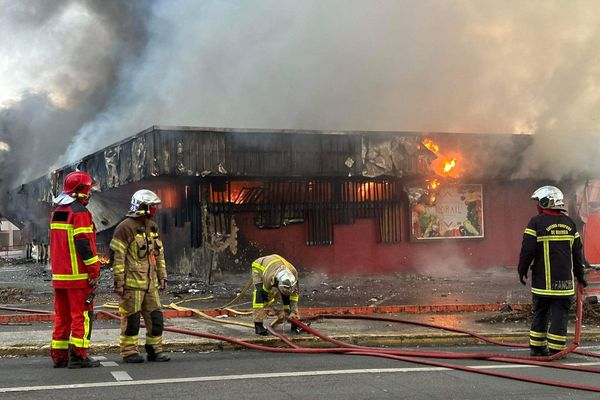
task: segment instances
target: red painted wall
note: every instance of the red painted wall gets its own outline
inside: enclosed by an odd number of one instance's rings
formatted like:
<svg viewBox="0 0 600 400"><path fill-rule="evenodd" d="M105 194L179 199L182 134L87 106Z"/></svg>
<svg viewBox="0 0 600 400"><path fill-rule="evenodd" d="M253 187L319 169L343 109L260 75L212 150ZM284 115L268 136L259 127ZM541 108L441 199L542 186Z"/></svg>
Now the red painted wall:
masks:
<svg viewBox="0 0 600 400"><path fill-rule="evenodd" d="M235 215L239 233L266 253L277 253L303 269L334 274L385 274L400 271L414 271L425 272L440 269L455 271L517 265L523 231L530 218L536 213L535 203L528 198L540 184L528 181L512 182L494 181L483 184L483 198L485 239L456 239L409 242L409 215L403 216L403 242L396 244L377 244L376 239L376 219L358 219L354 225L334 225L334 244L329 246L316 246L310 247L306 245L306 224L298 224L275 229L258 229L253 222L254 215L248 213Z"/></svg>

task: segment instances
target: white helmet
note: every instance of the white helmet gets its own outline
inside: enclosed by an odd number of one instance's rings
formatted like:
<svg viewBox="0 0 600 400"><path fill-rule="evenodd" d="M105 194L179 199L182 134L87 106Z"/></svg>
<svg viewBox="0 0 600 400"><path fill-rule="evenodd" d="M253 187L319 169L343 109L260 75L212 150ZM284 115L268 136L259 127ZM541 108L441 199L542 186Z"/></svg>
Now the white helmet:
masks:
<svg viewBox="0 0 600 400"><path fill-rule="evenodd" d="M297 281L296 277L292 273L291 271L284 267L282 267L276 272L275 277L279 291L284 295L290 295L292 288L296 285Z"/></svg>
<svg viewBox="0 0 600 400"><path fill-rule="evenodd" d="M539 206L543 209L565 210L565 207L563 199L564 197L562 191L556 187L552 186L544 186L539 188L532 194L531 199L538 201Z"/></svg>
<svg viewBox="0 0 600 400"><path fill-rule="evenodd" d="M135 192L132 197L130 209L128 215L133 216L144 216L150 214L149 206L155 206L161 203L160 198L153 192L146 189L142 189Z"/></svg>

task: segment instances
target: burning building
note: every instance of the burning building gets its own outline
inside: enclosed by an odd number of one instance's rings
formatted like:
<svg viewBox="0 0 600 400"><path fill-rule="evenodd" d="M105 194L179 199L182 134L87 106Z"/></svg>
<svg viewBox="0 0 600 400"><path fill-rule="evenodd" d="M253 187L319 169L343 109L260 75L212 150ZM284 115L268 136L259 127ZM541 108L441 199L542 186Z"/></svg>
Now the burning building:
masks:
<svg viewBox="0 0 600 400"><path fill-rule="evenodd" d="M340 274L348 273L369 274L418 271L427 266L481 268L516 265L523 227L536 209L527 199L535 188L548 182L508 179L515 171L522 153L532 140L527 135L492 135L394 132L342 132L163 127L155 126L85 157L79 163L61 169L27 184L11 194L11 213L21 225L28 225L26 214L41 222L31 228L33 236L45 236L51 197L58 192L64 175L76 168L89 172L99 185L90 205L99 234L99 242L106 245L114 228L127 211L131 194L141 188L152 189L163 201L156 218L165 244L167 260L170 270L205 277L217 269L247 269L247 262L261 254L278 252L306 270ZM24 207L35 211L31 213L17 213Z"/></svg>

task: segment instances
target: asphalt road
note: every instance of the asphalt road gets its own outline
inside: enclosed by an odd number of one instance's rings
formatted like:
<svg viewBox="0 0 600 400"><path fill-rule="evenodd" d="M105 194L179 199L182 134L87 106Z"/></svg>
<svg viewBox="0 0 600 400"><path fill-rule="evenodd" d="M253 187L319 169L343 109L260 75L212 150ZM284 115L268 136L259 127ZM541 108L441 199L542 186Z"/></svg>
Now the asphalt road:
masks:
<svg viewBox="0 0 600 400"><path fill-rule="evenodd" d="M493 399L599 399L599 393L565 389L397 361L363 356L274 354L252 351L235 352L173 353L171 363L124 364L116 353L107 355L100 368L76 370L51 368L49 358L41 357L13 358L0 359L0 399L7 399L155 399L344 399L409 399L414 400ZM598 375L537 367L502 364L485 361L462 360L455 363L525 376L565 381L588 385L599 385ZM564 362L600 366L600 360L570 356ZM453 351L502 351L498 348L477 346L470 348L437 349ZM524 350L513 350L513 354L524 354ZM597 347L588 350L598 351Z"/></svg>

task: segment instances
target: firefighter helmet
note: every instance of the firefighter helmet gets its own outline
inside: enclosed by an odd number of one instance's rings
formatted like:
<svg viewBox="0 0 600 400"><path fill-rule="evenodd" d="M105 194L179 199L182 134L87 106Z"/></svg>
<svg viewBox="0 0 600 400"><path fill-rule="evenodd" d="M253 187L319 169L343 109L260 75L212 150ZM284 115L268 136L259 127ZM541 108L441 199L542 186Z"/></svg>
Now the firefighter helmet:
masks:
<svg viewBox="0 0 600 400"><path fill-rule="evenodd" d="M289 296L293 287L296 285L297 281L296 277L292 273L291 271L284 267L282 267L276 272L275 276L277 284L278 289L282 295L286 295Z"/></svg>
<svg viewBox="0 0 600 400"><path fill-rule="evenodd" d="M556 187L552 186L544 186L539 188L532 194L531 199L536 200L542 209L565 210L564 200L563 202L564 197L562 191Z"/></svg>
<svg viewBox="0 0 600 400"><path fill-rule="evenodd" d="M135 192L132 197L130 209L128 215L133 216L147 216L151 215L151 208L155 207L162 202L159 197L153 192L147 189L142 189Z"/></svg>
<svg viewBox="0 0 600 400"><path fill-rule="evenodd" d="M95 183L92 177L88 173L81 171L75 171L68 174L65 178L63 184L63 190L54 200L54 204L64 205L69 204L77 200L87 204L91 195L91 190Z"/></svg>

